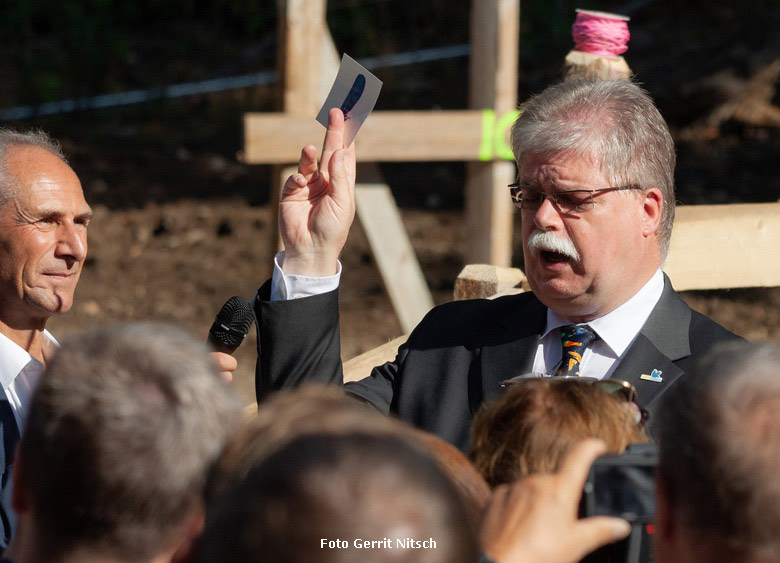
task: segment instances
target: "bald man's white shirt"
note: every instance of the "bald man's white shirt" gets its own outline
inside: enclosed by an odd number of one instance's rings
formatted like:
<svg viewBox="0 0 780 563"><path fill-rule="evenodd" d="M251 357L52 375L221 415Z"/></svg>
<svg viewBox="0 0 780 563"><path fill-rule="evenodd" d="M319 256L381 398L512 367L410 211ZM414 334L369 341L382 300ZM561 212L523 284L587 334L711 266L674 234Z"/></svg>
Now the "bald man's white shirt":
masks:
<svg viewBox="0 0 780 563"><path fill-rule="evenodd" d="M36 385L44 370L44 365L20 346L1 333L0 334L0 382L15 418L20 435L22 434L23 426ZM44 354L47 358L55 351L59 344L49 332L44 329Z"/></svg>

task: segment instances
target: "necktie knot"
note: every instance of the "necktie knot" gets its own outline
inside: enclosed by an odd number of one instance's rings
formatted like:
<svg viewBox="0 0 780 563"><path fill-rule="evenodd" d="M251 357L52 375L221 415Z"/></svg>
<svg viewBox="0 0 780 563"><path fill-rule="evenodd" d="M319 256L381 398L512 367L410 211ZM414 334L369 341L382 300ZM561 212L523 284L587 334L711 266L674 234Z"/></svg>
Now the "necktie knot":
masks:
<svg viewBox="0 0 780 563"><path fill-rule="evenodd" d="M556 373L556 376L580 376L579 369L585 349L596 339L596 333L587 325L568 325L559 328L562 350L562 359L561 364Z"/></svg>

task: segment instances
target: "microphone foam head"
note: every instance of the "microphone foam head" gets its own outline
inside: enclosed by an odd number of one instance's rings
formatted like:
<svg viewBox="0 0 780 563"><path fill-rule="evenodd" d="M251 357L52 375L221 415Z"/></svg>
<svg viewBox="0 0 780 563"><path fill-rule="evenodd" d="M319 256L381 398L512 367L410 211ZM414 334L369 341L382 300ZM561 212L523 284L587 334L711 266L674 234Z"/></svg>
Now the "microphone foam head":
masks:
<svg viewBox="0 0 780 563"><path fill-rule="evenodd" d="M235 349L241 344L248 333L254 321L254 316L251 305L245 298L238 296L233 296L223 306L217 315L214 323L209 331L210 337L215 343L220 344L226 347Z"/></svg>

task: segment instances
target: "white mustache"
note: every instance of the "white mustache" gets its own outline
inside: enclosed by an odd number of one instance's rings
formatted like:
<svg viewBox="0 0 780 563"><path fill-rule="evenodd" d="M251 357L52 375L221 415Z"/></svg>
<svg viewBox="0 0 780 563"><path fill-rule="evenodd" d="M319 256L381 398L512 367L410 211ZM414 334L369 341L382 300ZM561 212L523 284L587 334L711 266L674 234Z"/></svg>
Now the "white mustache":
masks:
<svg viewBox="0 0 780 563"><path fill-rule="evenodd" d="M535 254L541 251L549 251L559 253L576 262L580 262L580 255L570 239L562 236L553 234L551 231L542 231L536 228L529 236L527 242L528 249Z"/></svg>

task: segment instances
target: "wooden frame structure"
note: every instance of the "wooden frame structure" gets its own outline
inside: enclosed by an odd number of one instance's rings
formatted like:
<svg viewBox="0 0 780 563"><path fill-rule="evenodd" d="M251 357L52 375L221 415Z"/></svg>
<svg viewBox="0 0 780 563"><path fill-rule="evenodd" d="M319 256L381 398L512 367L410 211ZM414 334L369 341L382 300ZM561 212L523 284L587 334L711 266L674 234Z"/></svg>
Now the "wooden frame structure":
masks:
<svg viewBox="0 0 780 563"><path fill-rule="evenodd" d="M509 266L511 262L512 206L505 189L515 174L507 139L507 130L516 118L519 27L519 0L473 0L471 16L470 104L473 110L445 111L375 112L360 131L359 140L359 162L460 160L468 162L466 193L466 223L468 246L467 261ZM280 113L250 113L245 116L245 161L252 164L275 164L274 177L280 182L272 192L272 207L276 210L282 182L294 169L289 166L298 160L302 145L323 135L314 117L336 74L339 60L325 21L325 0L277 0L280 42L279 65L282 87L279 99ZM356 194L357 214L366 233L395 310L404 331L411 330L433 304L389 189L381 180L375 167L369 171L371 187L365 189L359 176Z"/></svg>
<svg viewBox="0 0 780 563"><path fill-rule="evenodd" d="M519 0L473 0L471 17L470 110L374 112L359 134L359 160L363 162L467 160L466 223L470 246L466 266L455 284L455 299L482 297L528 289L523 272L510 267L512 233L511 206L504 189L514 174L511 151L507 144L507 131L516 118L517 57L519 37ZM664 268L677 290L780 286L780 258L777 254L777 242L780 238L780 203L691 206L678 208L668 259ZM245 153L247 162L277 164L276 177L282 181L295 169L282 166L297 161L302 144L322 136L322 130L313 118L338 69L338 56L325 23L325 0L278 0L280 49L279 67L283 86L279 102L283 113L248 114L245 119ZM371 184L359 184L356 195L357 210L405 333L410 331L432 304L388 187L381 182L375 169L369 171ZM372 367L393 358L405 335L344 363L344 378L348 381L366 377ZM587 65L594 61L587 59L570 62ZM272 192L278 205L279 189Z"/></svg>

